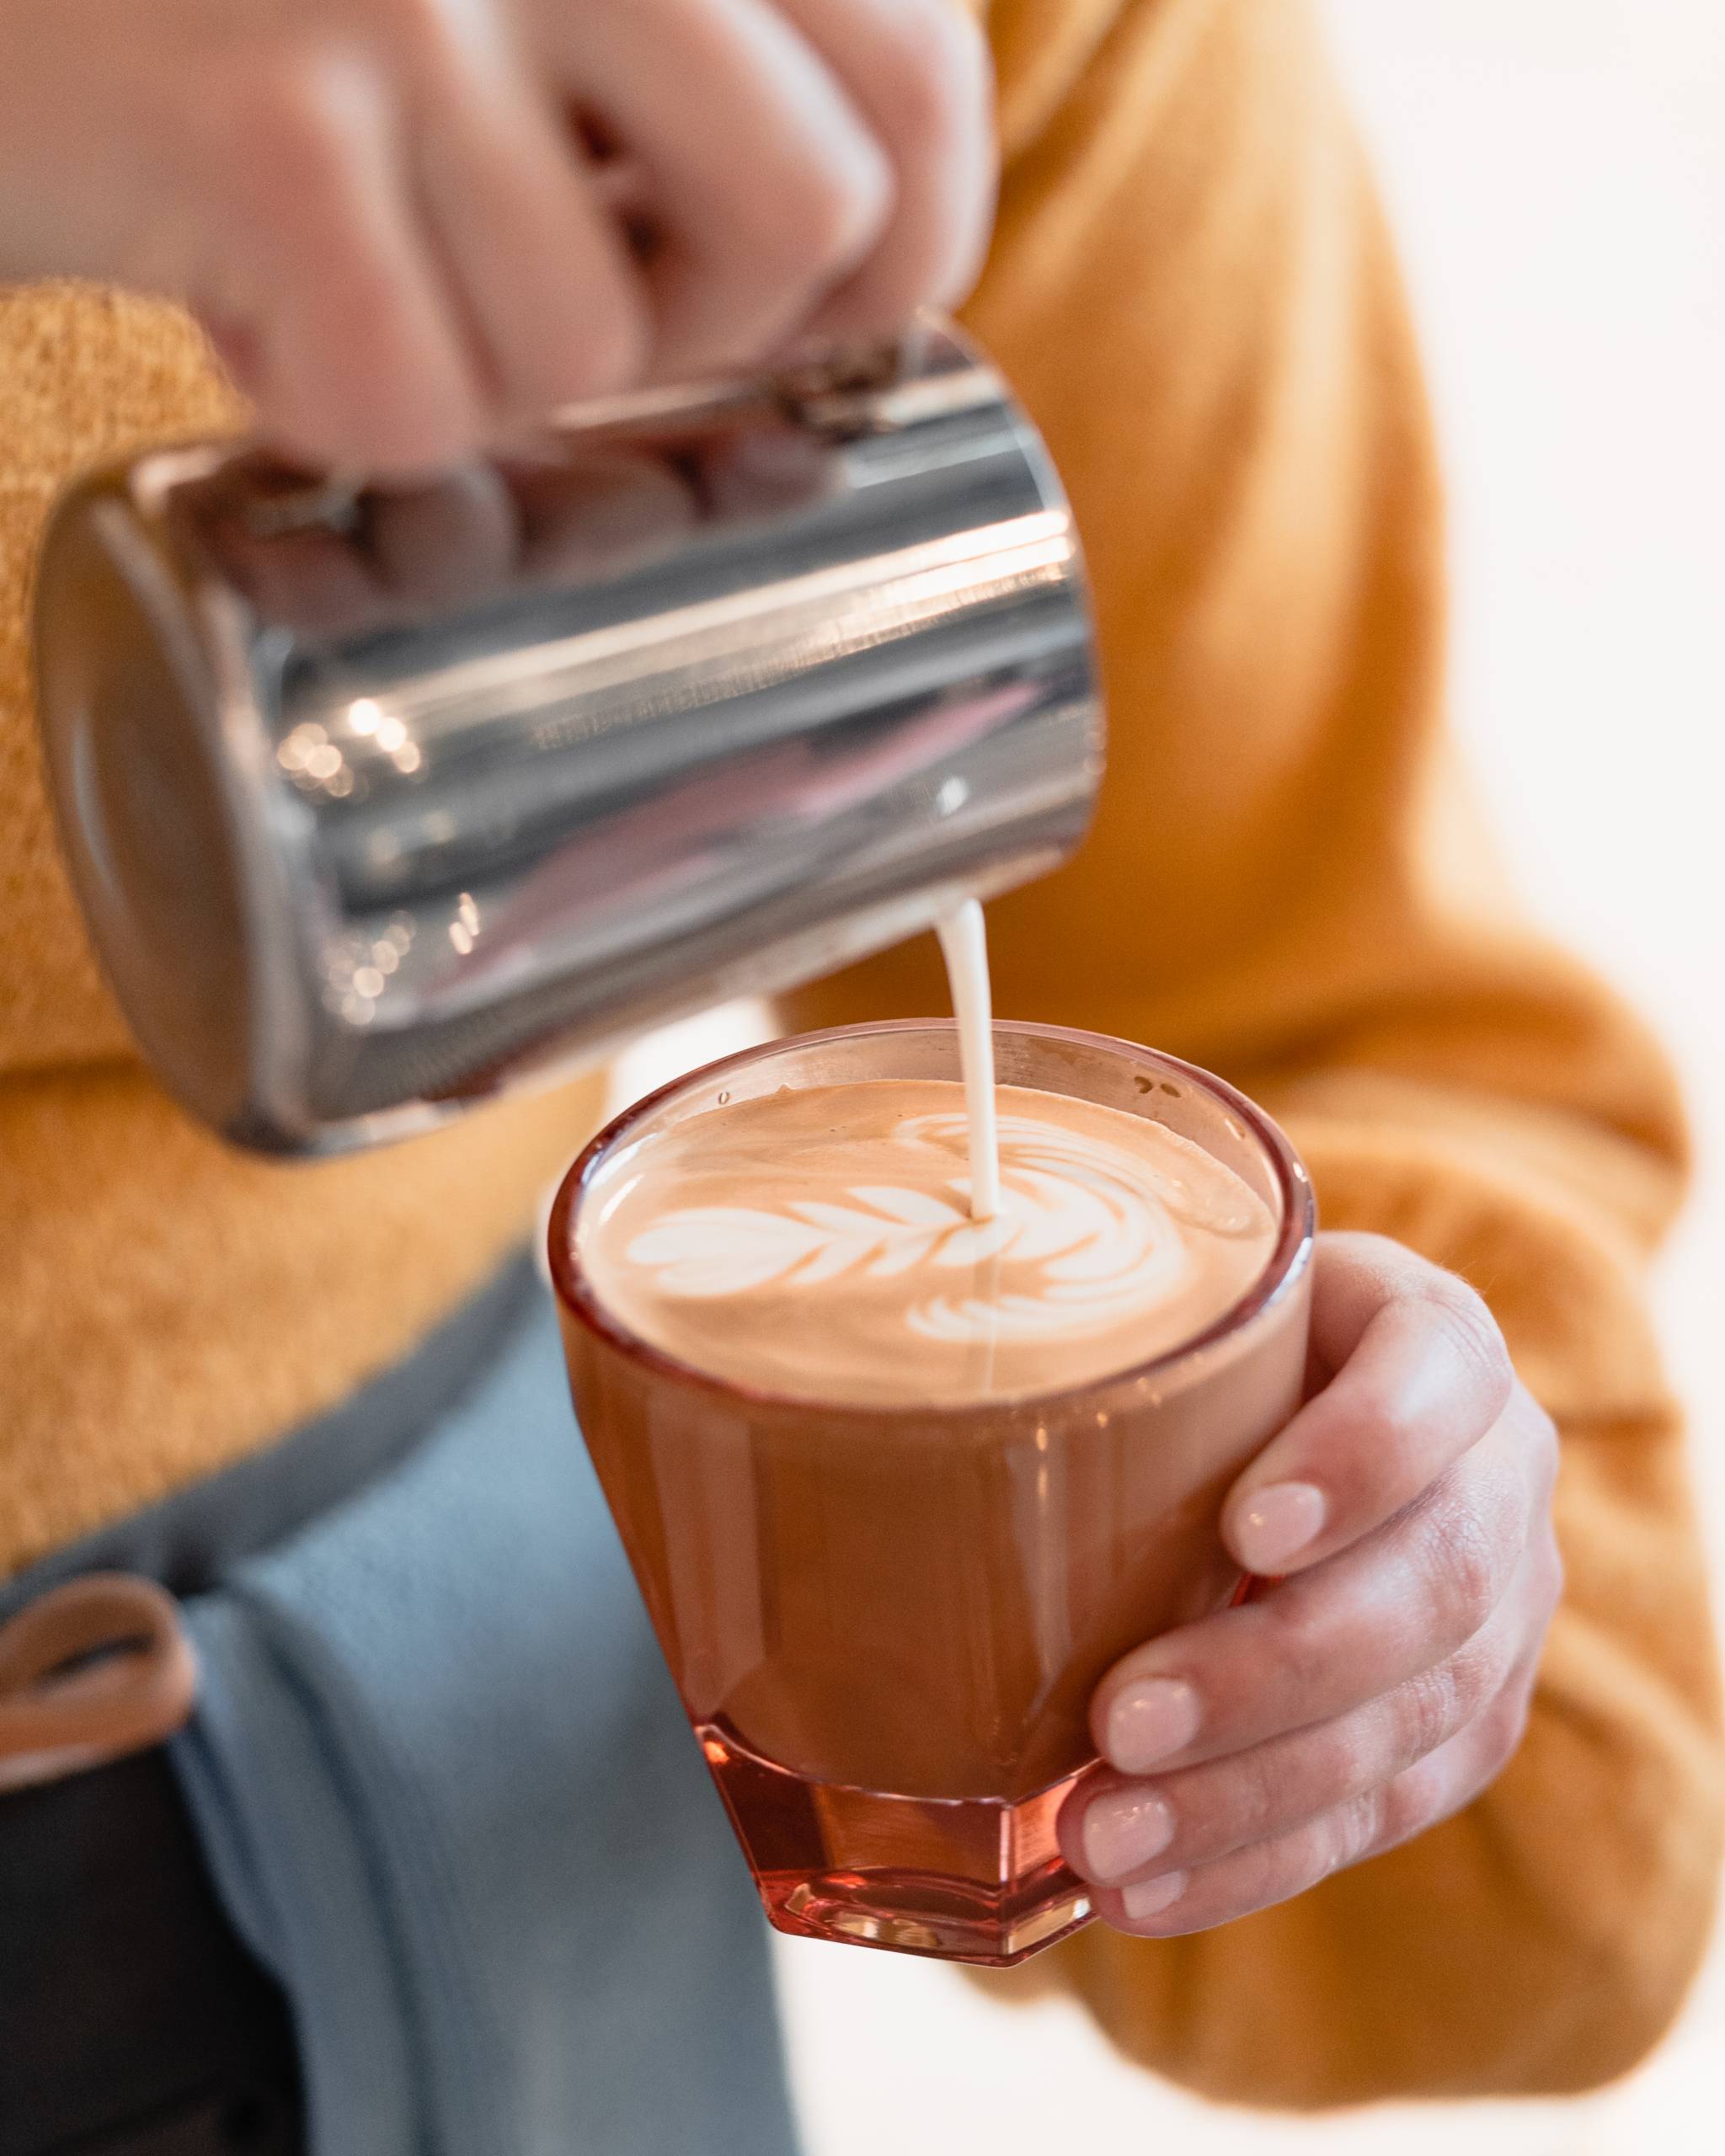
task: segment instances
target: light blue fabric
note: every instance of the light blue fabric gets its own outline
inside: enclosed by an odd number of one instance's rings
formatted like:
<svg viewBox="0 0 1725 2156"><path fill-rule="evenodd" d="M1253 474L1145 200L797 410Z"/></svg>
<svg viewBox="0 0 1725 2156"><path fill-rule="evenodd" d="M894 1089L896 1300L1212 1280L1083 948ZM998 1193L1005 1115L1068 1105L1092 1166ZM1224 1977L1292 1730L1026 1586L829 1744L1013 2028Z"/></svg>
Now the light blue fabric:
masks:
<svg viewBox="0 0 1725 2156"><path fill-rule="evenodd" d="M647 1624L571 1416L553 1314L541 1300L476 1387L395 1471L189 1606L204 1674L200 1706L174 1758L221 1891L240 1929L292 1999L307 2085L312 2156L788 2156L794 2149L760 1907Z"/></svg>

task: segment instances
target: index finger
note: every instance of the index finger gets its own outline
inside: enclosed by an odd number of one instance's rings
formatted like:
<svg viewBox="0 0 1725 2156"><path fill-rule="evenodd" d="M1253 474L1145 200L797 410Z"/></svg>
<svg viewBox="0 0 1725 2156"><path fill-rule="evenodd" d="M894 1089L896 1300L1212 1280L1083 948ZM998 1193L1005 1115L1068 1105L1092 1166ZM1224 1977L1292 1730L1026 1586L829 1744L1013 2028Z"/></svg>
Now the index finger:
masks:
<svg viewBox="0 0 1725 2156"><path fill-rule="evenodd" d="M1514 1374L1503 1337L1481 1298L1464 1281L1386 1238L1359 1233L1321 1236L1316 1258L1311 1346L1318 1362L1334 1374L1238 1479L1224 1507L1222 1530L1230 1550L1247 1572L1268 1576L1306 1569L1371 1532L1404 1509L1491 1429L1509 1401Z"/></svg>

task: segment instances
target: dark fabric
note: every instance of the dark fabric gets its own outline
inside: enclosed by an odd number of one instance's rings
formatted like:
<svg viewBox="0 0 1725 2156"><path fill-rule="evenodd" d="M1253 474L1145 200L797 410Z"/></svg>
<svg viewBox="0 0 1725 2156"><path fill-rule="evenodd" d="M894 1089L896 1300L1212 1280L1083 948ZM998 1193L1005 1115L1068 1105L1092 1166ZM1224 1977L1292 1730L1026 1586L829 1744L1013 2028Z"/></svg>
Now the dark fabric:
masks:
<svg viewBox="0 0 1725 2156"><path fill-rule="evenodd" d="M282 1993L243 1945L218 1904L165 1752L158 1749L50 1785L0 1795L0 2156L300 2156L304 2146L293 2031Z"/></svg>
<svg viewBox="0 0 1725 2156"><path fill-rule="evenodd" d="M115 1570L145 1574L183 1598L213 1587L238 1561L269 1548L350 1497L403 1459L481 1373L542 1289L530 1257L513 1259L409 1356L318 1419L265 1450L0 1582L0 1622L56 1582L93 1571Z"/></svg>

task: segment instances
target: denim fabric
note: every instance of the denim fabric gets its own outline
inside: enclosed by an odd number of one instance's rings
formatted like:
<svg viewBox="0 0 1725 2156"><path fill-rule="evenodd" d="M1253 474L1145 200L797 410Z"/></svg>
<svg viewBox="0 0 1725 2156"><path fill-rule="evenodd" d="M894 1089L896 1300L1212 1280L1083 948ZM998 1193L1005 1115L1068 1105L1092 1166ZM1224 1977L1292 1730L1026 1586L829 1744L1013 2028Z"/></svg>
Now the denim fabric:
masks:
<svg viewBox="0 0 1725 2156"><path fill-rule="evenodd" d="M789 2156L795 2149L761 1909L658 1652L573 1421L553 1310L537 1297L478 1381L402 1464L187 1605L204 1675L200 1706L173 1758L231 1917L291 1999L305 2073L312 2156Z"/></svg>

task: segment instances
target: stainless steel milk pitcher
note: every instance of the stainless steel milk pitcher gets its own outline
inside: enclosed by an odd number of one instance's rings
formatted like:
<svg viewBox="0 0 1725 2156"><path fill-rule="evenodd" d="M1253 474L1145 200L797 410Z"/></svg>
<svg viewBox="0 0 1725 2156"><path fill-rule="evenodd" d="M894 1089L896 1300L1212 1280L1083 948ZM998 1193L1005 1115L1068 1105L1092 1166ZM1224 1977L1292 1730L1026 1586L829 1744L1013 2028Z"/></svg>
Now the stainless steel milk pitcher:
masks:
<svg viewBox="0 0 1725 2156"><path fill-rule="evenodd" d="M384 488L312 478L246 446L165 449L83 479L56 510L41 561L36 623L40 708L65 848L99 956L143 1051L183 1104L232 1139L282 1152L323 1152L418 1129L521 1078L593 1060L649 1026L732 996L789 986L916 931L964 894L987 895L1055 867L1082 835L1099 776L1099 720L1080 555L1068 507L1033 430L983 358L937 323L872 364L617 398L568 414L531 443L426 484Z"/></svg>

